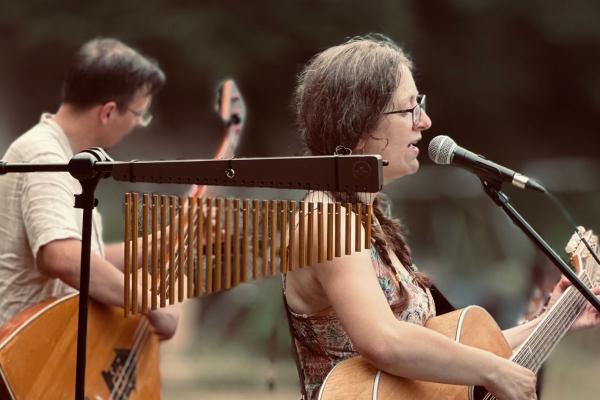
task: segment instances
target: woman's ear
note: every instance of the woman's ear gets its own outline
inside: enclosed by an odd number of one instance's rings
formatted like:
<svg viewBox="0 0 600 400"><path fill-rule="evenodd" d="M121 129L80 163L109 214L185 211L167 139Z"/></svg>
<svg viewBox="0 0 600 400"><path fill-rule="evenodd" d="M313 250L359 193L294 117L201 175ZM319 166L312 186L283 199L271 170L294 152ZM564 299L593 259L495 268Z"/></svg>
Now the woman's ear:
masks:
<svg viewBox="0 0 600 400"><path fill-rule="evenodd" d="M100 107L99 112L99 119L102 125L104 125L108 124L109 120L111 117L111 115L118 111L116 102L112 101L105 103Z"/></svg>
<svg viewBox="0 0 600 400"><path fill-rule="evenodd" d="M353 151L354 154L362 154L364 153L364 149L366 142L364 138L360 138L358 142Z"/></svg>

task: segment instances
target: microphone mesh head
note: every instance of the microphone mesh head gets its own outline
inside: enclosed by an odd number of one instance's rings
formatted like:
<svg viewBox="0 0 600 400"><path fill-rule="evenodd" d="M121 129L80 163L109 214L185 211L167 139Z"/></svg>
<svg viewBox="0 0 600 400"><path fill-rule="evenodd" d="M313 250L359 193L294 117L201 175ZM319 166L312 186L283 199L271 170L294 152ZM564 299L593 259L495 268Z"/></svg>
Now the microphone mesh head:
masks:
<svg viewBox="0 0 600 400"><path fill-rule="evenodd" d="M438 164L450 164L454 155L454 151L457 146L453 139L448 136L444 135L440 135L433 138L430 142L428 149L428 155L432 161Z"/></svg>

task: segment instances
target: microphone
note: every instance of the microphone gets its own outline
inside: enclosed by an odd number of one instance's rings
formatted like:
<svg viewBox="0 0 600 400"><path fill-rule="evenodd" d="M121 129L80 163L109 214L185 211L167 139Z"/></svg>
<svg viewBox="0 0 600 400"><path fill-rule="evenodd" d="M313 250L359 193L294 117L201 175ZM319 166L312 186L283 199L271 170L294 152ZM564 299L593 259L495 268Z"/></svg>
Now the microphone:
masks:
<svg viewBox="0 0 600 400"><path fill-rule="evenodd" d="M483 180L495 182L508 182L517 187L523 189L533 189L545 193L546 189L538 183L528 177L503 166L499 165L457 145L453 139L444 135L440 135L433 138L430 143L428 149L428 153L431 160L438 164L454 164L467 169L479 176Z"/></svg>

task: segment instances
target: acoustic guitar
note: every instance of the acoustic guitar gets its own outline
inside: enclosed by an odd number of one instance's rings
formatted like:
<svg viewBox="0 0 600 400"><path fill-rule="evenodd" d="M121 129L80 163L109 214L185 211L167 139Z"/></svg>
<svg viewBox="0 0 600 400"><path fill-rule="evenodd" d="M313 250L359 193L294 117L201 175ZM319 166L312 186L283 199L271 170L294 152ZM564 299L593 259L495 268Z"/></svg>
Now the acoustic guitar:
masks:
<svg viewBox="0 0 600 400"><path fill-rule="evenodd" d="M77 326L77 313L79 297L76 293L60 299L49 299L24 311L13 318L0 332L0 399L73 399L74 394ZM147 319L141 315L123 319L123 309L90 300L88 319L88 342L85 397L94 400L119 399L160 399L159 344L158 337L154 334Z"/></svg>
<svg viewBox="0 0 600 400"><path fill-rule="evenodd" d="M472 306L433 318L426 323L427 328L432 329L458 342L492 352L502 357L507 358L533 371L537 372L554 348L583 310L587 300L571 285L548 311L535 329L519 348L513 353L502 332L494 320L483 308ZM399 400L411 399L488 400L497 398L481 387L473 387L412 380L388 374L375 368L360 355L343 361L336 365L327 376L321 388L318 400L380 399ZM571 263L581 280L590 288L599 284L598 266L584 244L579 238L579 234L574 234L566 248L571 258ZM585 232L579 231L592 246L593 251L597 253L598 239L591 231Z"/></svg>
<svg viewBox="0 0 600 400"><path fill-rule="evenodd" d="M60 299L49 299L25 310L14 317L0 329L0 400L11 399L73 399L74 395L78 304L80 295L75 293ZM138 314L124 318L122 308L102 304L90 299L88 313L87 363L86 368L86 400L145 400L160 399L159 341L146 317ZM233 80L225 80L219 87L216 107L225 125L225 135L217 154L218 158L231 156L238 142L245 113L245 105ZM193 191L195 195L202 195L203 187L194 186Z"/></svg>

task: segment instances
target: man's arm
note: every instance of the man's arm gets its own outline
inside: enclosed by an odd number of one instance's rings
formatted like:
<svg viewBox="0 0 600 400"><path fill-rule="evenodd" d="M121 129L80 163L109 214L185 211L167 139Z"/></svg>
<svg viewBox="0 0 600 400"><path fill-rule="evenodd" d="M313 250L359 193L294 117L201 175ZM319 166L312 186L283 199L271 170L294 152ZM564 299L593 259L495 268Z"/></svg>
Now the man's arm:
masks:
<svg viewBox="0 0 600 400"><path fill-rule="evenodd" d="M41 272L50 277L59 279L78 290L80 283L80 265L81 241L76 239L63 239L53 241L41 247L37 254L36 263ZM92 252L90 268L90 297L100 302L123 307L124 280L123 273L107 260ZM177 326L178 318L176 310L172 308L167 308L149 312L148 317L162 339L167 339L173 336Z"/></svg>
<svg viewBox="0 0 600 400"><path fill-rule="evenodd" d="M109 262L120 271L123 272L124 266L124 245L123 241L118 243L112 243L105 245L104 252L107 261ZM141 246L141 237L138 241L138 245Z"/></svg>

